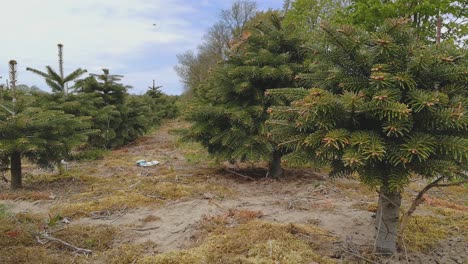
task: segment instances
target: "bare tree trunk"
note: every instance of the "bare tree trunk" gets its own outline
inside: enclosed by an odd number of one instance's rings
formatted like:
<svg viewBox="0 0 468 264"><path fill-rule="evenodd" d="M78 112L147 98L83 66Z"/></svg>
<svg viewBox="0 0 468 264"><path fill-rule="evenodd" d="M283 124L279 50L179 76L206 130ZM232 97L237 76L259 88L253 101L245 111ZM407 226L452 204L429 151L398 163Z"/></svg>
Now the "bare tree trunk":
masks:
<svg viewBox="0 0 468 264"><path fill-rule="evenodd" d="M401 193L394 191L390 191L388 187L382 186L380 190L379 197L379 205L377 213L376 222L376 226L377 232L375 244L375 249L377 253L388 255L394 255L397 251L398 228L399 226L399 214L401 202Z"/></svg>
<svg viewBox="0 0 468 264"><path fill-rule="evenodd" d="M11 165L10 169L11 173L11 189L13 190L17 189L22 188L22 173L21 156L19 152L13 152L11 155Z"/></svg>
<svg viewBox="0 0 468 264"><path fill-rule="evenodd" d="M280 152L281 151L275 150L272 155L272 160L270 161L268 175L269 176L273 178L278 178L282 176L284 171L283 170L281 164L282 153Z"/></svg>
<svg viewBox="0 0 468 264"><path fill-rule="evenodd" d="M439 15L437 19L437 23L436 40L436 44L439 45L440 45L441 39L442 20L441 16Z"/></svg>

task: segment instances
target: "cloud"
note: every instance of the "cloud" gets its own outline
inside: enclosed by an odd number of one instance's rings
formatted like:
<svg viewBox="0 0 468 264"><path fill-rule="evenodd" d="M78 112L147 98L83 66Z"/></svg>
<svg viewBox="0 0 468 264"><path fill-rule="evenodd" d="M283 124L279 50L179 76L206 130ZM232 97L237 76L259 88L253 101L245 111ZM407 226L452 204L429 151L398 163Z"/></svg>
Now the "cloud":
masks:
<svg viewBox="0 0 468 264"><path fill-rule="evenodd" d="M0 76L7 76L7 63L9 59L16 59L19 64L19 79L21 83L43 84L42 79L24 71L27 66L43 69L45 65L57 66L57 43L64 43L64 56L66 72L79 67L95 70L105 67L122 71L136 70L138 65L125 65L123 60L130 57L141 58L149 60L158 58L145 58L145 48L149 46L161 52L181 52L187 46L196 45L203 33L201 29L196 29L187 18L197 11L196 9L179 1L151 0L134 0L130 1L122 0L105 1L85 0L76 1L60 0L17 0L2 5L8 7L0 16L0 24L6 33L0 44Z"/></svg>
<svg viewBox="0 0 468 264"><path fill-rule="evenodd" d="M41 69L48 65L57 68L57 43L64 44L65 73L69 72L79 67L87 69L91 72L100 72L100 68L110 68L112 72L128 76L125 83L135 87L133 92L137 93L145 89L154 78L168 79L160 81L167 83L169 93L180 93L182 85L178 80L173 68L176 63L176 54L181 53L188 49L195 49L208 27L216 21L220 8L228 8L232 1L214 0L193 1L175 0L0 0L2 11L0 22L3 34L0 43L0 76L6 79L8 75L8 60L13 59L18 60L19 82L46 88L43 79L25 70L26 66ZM278 3L283 0L273 0Z"/></svg>

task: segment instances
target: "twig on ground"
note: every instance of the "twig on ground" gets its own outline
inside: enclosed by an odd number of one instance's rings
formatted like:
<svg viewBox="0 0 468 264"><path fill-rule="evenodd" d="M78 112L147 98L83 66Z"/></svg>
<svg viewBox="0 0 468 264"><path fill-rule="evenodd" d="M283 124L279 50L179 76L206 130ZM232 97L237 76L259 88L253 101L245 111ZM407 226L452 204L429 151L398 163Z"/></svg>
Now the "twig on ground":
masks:
<svg viewBox="0 0 468 264"><path fill-rule="evenodd" d="M141 180L139 180L139 181L129 186L129 188L132 188L141 183Z"/></svg>
<svg viewBox="0 0 468 264"><path fill-rule="evenodd" d="M167 200L167 198L162 196L151 195L145 194L146 197L147 195L147 197L156 199Z"/></svg>
<svg viewBox="0 0 468 264"><path fill-rule="evenodd" d="M226 171L236 175L250 180L255 181L255 179L249 176L244 175L240 173L233 171L229 169L225 169Z"/></svg>
<svg viewBox="0 0 468 264"><path fill-rule="evenodd" d="M159 226L157 227L141 228L135 228L132 230L142 232L152 230L158 229L160 228Z"/></svg>
<svg viewBox="0 0 468 264"><path fill-rule="evenodd" d="M345 249L344 251L347 253L352 255L369 263L375 264L379 264L379 263L366 258L362 256L351 251Z"/></svg>
<svg viewBox="0 0 468 264"><path fill-rule="evenodd" d="M48 242L57 242L62 244L70 248L75 250L76 253L81 254L88 255L92 254L92 250L81 248L75 246L62 240L51 236L47 234L42 234L41 237L46 240L47 240L47 242L41 241L39 237L36 237L36 238L39 243L44 245L45 244Z"/></svg>

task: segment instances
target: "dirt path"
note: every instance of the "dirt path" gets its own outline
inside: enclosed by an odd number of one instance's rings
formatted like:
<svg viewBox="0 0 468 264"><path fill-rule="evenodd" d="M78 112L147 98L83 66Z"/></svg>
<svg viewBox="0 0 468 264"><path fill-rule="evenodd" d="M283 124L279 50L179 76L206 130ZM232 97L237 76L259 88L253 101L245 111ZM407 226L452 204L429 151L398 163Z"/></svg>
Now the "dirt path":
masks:
<svg viewBox="0 0 468 264"><path fill-rule="evenodd" d="M96 177L117 177L121 173L141 175L145 173L155 176L167 173L168 168L174 171L175 175L190 175L196 172L198 177L208 177L210 182L225 186L236 194L222 199L211 198L209 193L197 197L183 198L179 200L171 201L160 207L147 206L126 210L124 214L116 218L100 219L85 217L74 220L71 224L109 224L131 230L138 229L135 234L125 242L138 243L149 240L158 244L161 253L185 247L196 230L196 225L204 216L220 214L231 209L261 211L265 220L287 223L312 223L344 238L351 238L356 244L366 244L372 240L372 213L363 210L353 209L352 205L357 202L348 199L342 194L331 191L330 187L326 187L323 179L312 174L308 177L300 177L279 182L263 179L254 182L250 182L236 175L227 173L220 175L219 169L188 163L177 143L177 137L170 131L184 124L170 121L152 135L143 137L136 142L126 147L113 151L111 158L107 157L101 161L94 162L92 175ZM27 212L46 213L55 205L67 199L65 195L54 201L39 201L35 202L21 201L11 201L6 203L12 212ZM133 161L141 158L158 160L163 163L157 167L145 169L134 166ZM157 221L146 223L141 220L149 216L159 217ZM123 162L116 166L110 165L116 158ZM78 163L70 166L83 166Z"/></svg>

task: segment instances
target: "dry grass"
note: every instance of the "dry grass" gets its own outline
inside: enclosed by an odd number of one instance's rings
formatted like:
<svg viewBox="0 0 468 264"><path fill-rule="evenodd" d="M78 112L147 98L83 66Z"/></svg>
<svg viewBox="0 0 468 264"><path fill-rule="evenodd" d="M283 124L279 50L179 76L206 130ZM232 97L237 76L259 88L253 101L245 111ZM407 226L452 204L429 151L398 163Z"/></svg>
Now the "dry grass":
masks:
<svg viewBox="0 0 468 264"><path fill-rule="evenodd" d="M42 200L48 200L52 199L52 197L50 193L43 191L20 190L19 190L17 191L5 191L1 193L0 194L0 200L29 200L33 201Z"/></svg>
<svg viewBox="0 0 468 264"><path fill-rule="evenodd" d="M374 202L363 202L359 203L356 203L352 205L352 209L353 208L360 210L367 211L369 212L376 213L378 209L378 203Z"/></svg>
<svg viewBox="0 0 468 264"><path fill-rule="evenodd" d="M306 225L286 224L270 223L254 220L234 227L218 230L210 235L198 246L191 249L144 257L139 263L178 263L182 264L211 263L278 263L293 264L310 263L313 261L320 263L335 263L331 258L320 256L317 252L323 250L324 244L330 244L332 240L327 233L315 227Z"/></svg>
<svg viewBox="0 0 468 264"><path fill-rule="evenodd" d="M145 206L158 206L169 200L176 200L185 197L194 197L201 196L206 193L210 193L216 198L222 198L232 195L232 192L224 186L213 184L204 180L192 177L183 181L177 179L175 174L150 177L123 177L119 176L110 178L99 178L95 183L88 187L88 191L78 194L72 196L67 203L63 203L52 208L53 211L69 217L87 216L91 213L105 210L111 213L117 211Z"/></svg>
<svg viewBox="0 0 468 264"><path fill-rule="evenodd" d="M465 240L468 239L468 235L466 228L468 225L468 214L450 209L444 209L439 212L439 216L414 216L410 218L407 229L404 235L405 242L409 250L420 252L426 252L434 247L442 241L446 239L451 235L462 235Z"/></svg>
<svg viewBox="0 0 468 264"><path fill-rule="evenodd" d="M75 263L86 263L85 261L81 261L75 257L69 254L65 254L64 252L60 251L53 250L40 246L32 246L28 247L20 246L12 246L14 247L0 248L0 263L10 264L25 263L43 263L52 264Z"/></svg>
<svg viewBox="0 0 468 264"><path fill-rule="evenodd" d="M99 254L110 249L118 230L109 226L99 225L95 226L75 225L65 226L62 224L55 227L49 227L47 224L47 216L30 213L21 213L17 214L5 213L0 216L0 263L89 263L89 260L84 257L79 257L73 256L72 252L61 244L56 242L50 242L44 245L40 245L35 238L46 230L53 236L79 247L91 249Z"/></svg>
<svg viewBox="0 0 468 264"><path fill-rule="evenodd" d="M424 195L423 197L424 203L431 206L440 207L453 209L465 212L468 212L468 207L466 206L460 205L451 201L445 200L446 199L441 199L434 197L432 197L428 195Z"/></svg>
<svg viewBox="0 0 468 264"><path fill-rule="evenodd" d="M53 233L53 235L57 238L61 239L75 246L82 248L90 249L94 251L104 251L110 249L112 245L114 239L117 233L117 229L111 226L103 225L72 225ZM54 245L60 249L66 249L60 244Z"/></svg>
<svg viewBox="0 0 468 264"><path fill-rule="evenodd" d="M157 245L152 242L146 242L142 244L133 245L125 244L112 248L112 249L100 254L98 252L92 259L99 263L114 264L118 264L141 263L137 260L140 260L145 255L153 254Z"/></svg>

